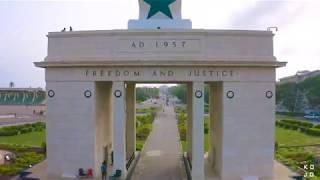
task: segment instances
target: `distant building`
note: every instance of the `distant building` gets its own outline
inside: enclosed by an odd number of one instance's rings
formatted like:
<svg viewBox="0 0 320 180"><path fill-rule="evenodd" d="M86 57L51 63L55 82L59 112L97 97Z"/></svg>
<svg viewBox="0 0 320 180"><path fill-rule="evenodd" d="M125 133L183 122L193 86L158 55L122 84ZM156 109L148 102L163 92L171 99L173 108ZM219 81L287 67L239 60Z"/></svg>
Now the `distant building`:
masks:
<svg viewBox="0 0 320 180"><path fill-rule="evenodd" d="M40 88L0 88L0 115L31 115L44 114L44 113L46 109L46 95L45 91Z"/></svg>
<svg viewBox="0 0 320 180"><path fill-rule="evenodd" d="M303 71L297 71L297 73L295 75L282 78L280 78L279 84L282 84L291 82L298 83L303 81L307 78L313 77L319 75L320 75L320 70L312 71L305 70Z"/></svg>
<svg viewBox="0 0 320 180"><path fill-rule="evenodd" d="M308 113L316 111L318 111L319 110L315 107L313 107L310 105L306 96L306 92L302 89L297 86L295 87L298 88L294 91L296 91L295 96L291 97L294 98L294 107L293 111L296 112L301 112ZM299 83L305 80L305 79L317 76L320 76L320 70L311 71L305 70L303 71L297 71L297 73L295 75L282 78L280 80L278 83L279 84L292 83ZM283 104L283 102L278 102L276 109L277 112L289 112L289 111Z"/></svg>

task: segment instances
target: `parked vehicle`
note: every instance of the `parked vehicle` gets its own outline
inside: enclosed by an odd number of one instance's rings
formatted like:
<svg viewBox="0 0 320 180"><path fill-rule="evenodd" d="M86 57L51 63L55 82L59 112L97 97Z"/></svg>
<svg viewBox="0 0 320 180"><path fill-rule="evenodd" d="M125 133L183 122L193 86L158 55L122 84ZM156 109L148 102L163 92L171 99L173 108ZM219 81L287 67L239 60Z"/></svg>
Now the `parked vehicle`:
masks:
<svg viewBox="0 0 320 180"><path fill-rule="evenodd" d="M320 115L316 113L310 113L312 114L307 114L303 117L306 119L311 120L320 120Z"/></svg>

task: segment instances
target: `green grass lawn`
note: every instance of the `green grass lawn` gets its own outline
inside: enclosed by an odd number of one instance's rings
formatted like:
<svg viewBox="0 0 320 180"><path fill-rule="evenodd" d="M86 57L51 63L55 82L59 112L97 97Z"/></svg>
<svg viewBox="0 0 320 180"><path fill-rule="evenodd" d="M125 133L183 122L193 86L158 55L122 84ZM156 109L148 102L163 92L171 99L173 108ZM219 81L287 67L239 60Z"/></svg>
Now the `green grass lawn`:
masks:
<svg viewBox="0 0 320 180"><path fill-rule="evenodd" d="M0 144L17 144L22 145L37 146L41 146L42 143L45 142L45 131L42 131L38 132L34 132L23 134L18 135L14 136L0 136Z"/></svg>
<svg viewBox="0 0 320 180"><path fill-rule="evenodd" d="M320 137L314 136L310 136L298 131L285 129L276 127L275 133L276 132L275 136L276 140L277 141L279 146L288 146L303 145L316 144L320 144ZM208 134L205 134L204 144L205 148L205 151L208 151L209 142L208 141ZM187 144L185 141L181 141L182 149L185 152L187 149Z"/></svg>
<svg viewBox="0 0 320 180"><path fill-rule="evenodd" d="M300 145L319 144L320 144L320 137L307 135L301 132L294 130L290 130L282 128L276 127L276 132L275 137L276 135L276 141L277 141L279 146L283 146Z"/></svg>

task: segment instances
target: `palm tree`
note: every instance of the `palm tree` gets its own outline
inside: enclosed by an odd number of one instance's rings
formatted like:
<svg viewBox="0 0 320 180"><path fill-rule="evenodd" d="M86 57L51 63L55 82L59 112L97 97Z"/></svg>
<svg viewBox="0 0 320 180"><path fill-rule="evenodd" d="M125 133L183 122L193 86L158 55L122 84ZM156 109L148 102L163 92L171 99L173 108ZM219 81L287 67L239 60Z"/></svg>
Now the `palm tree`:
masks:
<svg viewBox="0 0 320 180"><path fill-rule="evenodd" d="M9 84L10 89L11 88L14 88L15 85L14 82L11 81Z"/></svg>

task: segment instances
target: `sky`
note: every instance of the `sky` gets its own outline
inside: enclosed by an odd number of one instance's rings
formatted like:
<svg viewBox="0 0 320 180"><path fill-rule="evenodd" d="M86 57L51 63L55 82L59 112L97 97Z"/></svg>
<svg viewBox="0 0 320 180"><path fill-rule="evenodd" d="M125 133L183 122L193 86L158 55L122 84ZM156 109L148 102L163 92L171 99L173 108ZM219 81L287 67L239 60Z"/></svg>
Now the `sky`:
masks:
<svg viewBox="0 0 320 180"><path fill-rule="evenodd" d="M15 87L45 87L44 70L34 66L33 62L43 61L46 55L47 45L47 41L46 34L49 32L60 31L65 27L72 26L74 30L95 30L126 29L128 20L138 18L139 11L138 6L138 0L53 0L31 1L26 0L10 1L0 0L0 87L8 87L11 81L15 83ZM288 1L277 0L182 0L182 15L184 19L191 19L193 24L193 29L234 29L265 30L269 27L277 26L279 31L275 32L274 41L274 53L278 60L288 62L287 66L283 68L277 69L277 79L294 74L299 70L315 70L320 69L320 37L318 33L320 30L320 1L314 0L286 0Z"/></svg>

